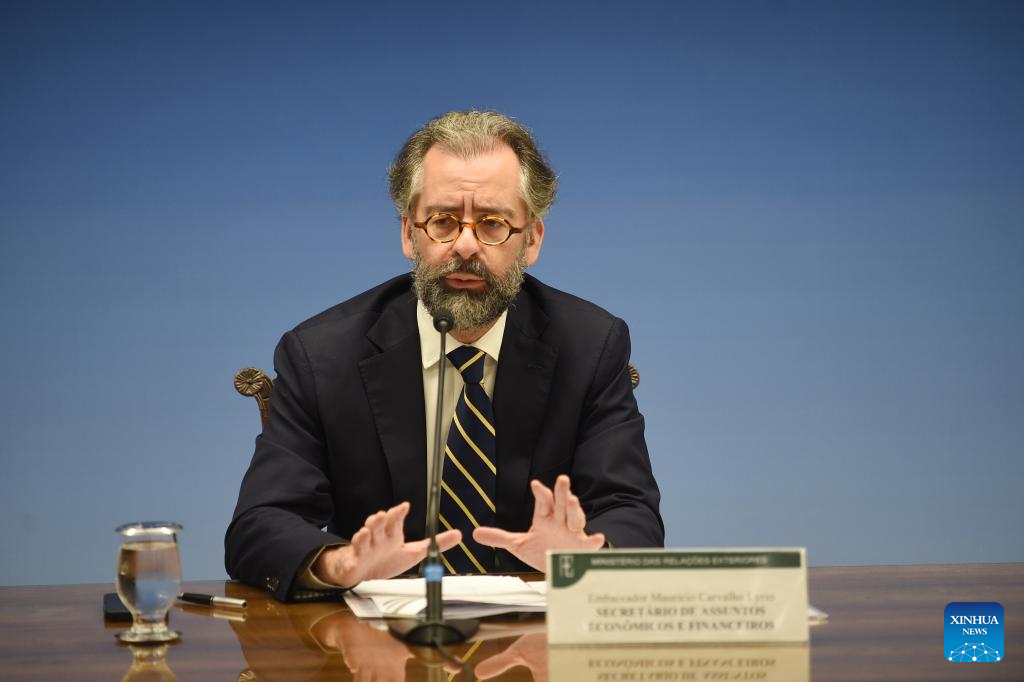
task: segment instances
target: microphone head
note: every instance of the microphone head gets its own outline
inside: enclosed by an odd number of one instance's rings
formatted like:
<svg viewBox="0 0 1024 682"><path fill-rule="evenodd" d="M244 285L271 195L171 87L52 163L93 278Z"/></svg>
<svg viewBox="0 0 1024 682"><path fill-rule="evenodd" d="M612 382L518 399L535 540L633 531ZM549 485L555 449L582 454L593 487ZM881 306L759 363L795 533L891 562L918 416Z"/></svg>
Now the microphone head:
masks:
<svg viewBox="0 0 1024 682"><path fill-rule="evenodd" d="M452 313L446 309L442 309L437 311L433 318L433 325L436 330L443 333L448 331L454 327L454 319Z"/></svg>

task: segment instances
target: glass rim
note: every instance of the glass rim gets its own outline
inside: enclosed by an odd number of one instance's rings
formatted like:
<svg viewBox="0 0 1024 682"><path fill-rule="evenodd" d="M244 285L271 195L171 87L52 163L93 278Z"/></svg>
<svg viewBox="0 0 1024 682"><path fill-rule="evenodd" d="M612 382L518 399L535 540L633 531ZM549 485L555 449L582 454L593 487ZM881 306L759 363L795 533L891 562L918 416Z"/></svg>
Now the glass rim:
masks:
<svg viewBox="0 0 1024 682"><path fill-rule="evenodd" d="M173 535L183 530L183 526L177 522L155 521L138 521L124 524L116 528L115 532L125 536L144 535Z"/></svg>

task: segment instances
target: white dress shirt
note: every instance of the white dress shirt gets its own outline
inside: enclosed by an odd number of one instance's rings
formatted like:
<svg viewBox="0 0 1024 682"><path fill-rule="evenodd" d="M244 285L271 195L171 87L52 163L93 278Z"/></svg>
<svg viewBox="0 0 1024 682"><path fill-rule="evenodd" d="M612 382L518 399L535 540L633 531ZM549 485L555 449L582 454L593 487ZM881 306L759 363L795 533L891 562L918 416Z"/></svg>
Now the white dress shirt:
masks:
<svg viewBox="0 0 1024 682"><path fill-rule="evenodd" d="M417 322L419 331L423 377L426 438L427 478L426 485L428 494L432 471L438 378L437 365L440 348L440 335L433 326L433 319L421 301L417 303ZM479 339L471 344L464 344L453 338L450 334L446 335L445 349L447 353L462 345L469 345L486 352L482 384L487 395L493 401L498 359L507 318L506 310L499 317L493 326ZM464 385L461 375L451 362L445 361L445 392L442 400L441 429L442 448L446 442L458 397Z"/></svg>

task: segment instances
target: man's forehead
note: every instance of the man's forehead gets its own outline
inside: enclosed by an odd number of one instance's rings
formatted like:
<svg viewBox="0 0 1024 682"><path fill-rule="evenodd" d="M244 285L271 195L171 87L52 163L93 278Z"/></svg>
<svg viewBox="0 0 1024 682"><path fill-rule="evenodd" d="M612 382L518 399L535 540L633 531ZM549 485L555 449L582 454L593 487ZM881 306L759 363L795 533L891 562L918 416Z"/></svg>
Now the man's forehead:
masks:
<svg viewBox="0 0 1024 682"><path fill-rule="evenodd" d="M423 158L422 169L424 173L441 178L452 176L458 178L466 177L484 179L517 179L520 171L519 160L515 153L506 143L498 141L493 147L463 154L454 152L441 145L436 144L429 149Z"/></svg>
<svg viewBox="0 0 1024 682"><path fill-rule="evenodd" d="M472 192L477 202L495 203L494 208L514 209L521 201L519 182L520 169L518 158L507 144L499 141L494 149L466 156L454 153L441 146L436 145L429 150L423 159L420 194L419 199L434 208L454 208L463 204L467 192Z"/></svg>

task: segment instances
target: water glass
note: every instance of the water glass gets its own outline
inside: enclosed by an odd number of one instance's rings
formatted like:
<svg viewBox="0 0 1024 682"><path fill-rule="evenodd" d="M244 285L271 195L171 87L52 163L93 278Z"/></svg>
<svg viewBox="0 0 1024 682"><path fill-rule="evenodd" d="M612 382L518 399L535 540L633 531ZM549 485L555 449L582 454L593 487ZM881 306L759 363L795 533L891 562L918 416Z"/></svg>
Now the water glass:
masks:
<svg viewBox="0 0 1024 682"><path fill-rule="evenodd" d="M182 529L182 525L171 522L136 522L120 526L116 530L122 537L117 569L116 588L118 594L133 616L132 628L118 635L122 641L136 643L168 642L178 639L181 634L168 628L166 621L167 612L179 593L181 574L177 535Z"/></svg>

